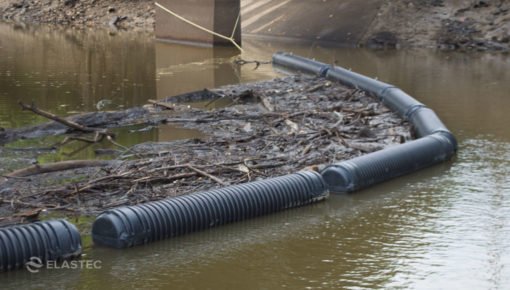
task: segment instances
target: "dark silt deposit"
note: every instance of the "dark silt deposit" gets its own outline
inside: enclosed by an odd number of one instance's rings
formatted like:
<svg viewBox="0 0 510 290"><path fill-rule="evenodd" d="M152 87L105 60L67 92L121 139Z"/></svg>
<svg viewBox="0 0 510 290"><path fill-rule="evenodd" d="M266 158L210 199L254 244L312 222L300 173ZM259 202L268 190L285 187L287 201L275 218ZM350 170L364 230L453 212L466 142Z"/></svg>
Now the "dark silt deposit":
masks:
<svg viewBox="0 0 510 290"><path fill-rule="evenodd" d="M40 135L64 134L69 142L97 141L98 137L116 142L109 138L111 128L137 124L162 128L171 125L202 131L202 137L178 141L142 143L129 148L120 146L111 161L72 161L38 165L12 172L3 172L4 177L0 186L2 223L20 222L30 213L44 209L85 214L94 214L113 207L132 205L232 185L293 173L305 169L318 170L325 165L353 158L413 139L408 123L384 106L379 100L359 89L351 89L324 78L296 75L288 77L255 83L229 86L172 97L139 108L110 114L114 116L136 112L136 117L126 118L126 122L110 122L106 117L91 123L96 118L71 116L65 120L75 120L88 129L95 128L98 132L83 132L75 128L56 131L39 129L56 127L56 122L18 129L7 129L1 134L11 134L15 131L28 134L33 130L39 130ZM207 99L205 107L200 109L182 103ZM226 101L230 105L212 110L215 102Z"/></svg>

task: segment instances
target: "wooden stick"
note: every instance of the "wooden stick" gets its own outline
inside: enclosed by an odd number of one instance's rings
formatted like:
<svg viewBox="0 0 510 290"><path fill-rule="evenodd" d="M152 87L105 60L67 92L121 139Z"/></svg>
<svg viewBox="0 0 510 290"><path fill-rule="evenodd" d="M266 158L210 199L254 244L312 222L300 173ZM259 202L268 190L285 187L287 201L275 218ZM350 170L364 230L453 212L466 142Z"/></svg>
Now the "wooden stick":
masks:
<svg viewBox="0 0 510 290"><path fill-rule="evenodd" d="M192 173L186 173L178 174L171 176L167 177L163 176L148 176L131 181L133 183L149 182L160 181L172 181L195 176L199 173L195 172L190 172Z"/></svg>
<svg viewBox="0 0 510 290"><path fill-rule="evenodd" d="M211 94L217 97L215 98L214 98L205 104L204 107L208 107L212 104L226 97L226 96L215 92L207 89L203 89L205 90L203 91Z"/></svg>
<svg viewBox="0 0 510 290"><path fill-rule="evenodd" d="M222 180L217 177L214 176L206 172L196 168L190 165L187 166L187 167L192 170L205 177L207 177L216 182L220 184L225 186L229 184L226 183Z"/></svg>
<svg viewBox="0 0 510 290"><path fill-rule="evenodd" d="M1 177L14 179L26 180L30 180L30 178L28 177L24 177L12 176L4 175L0 175Z"/></svg>
<svg viewBox="0 0 510 290"><path fill-rule="evenodd" d="M90 139L81 137L69 137L69 140L74 140L83 142L91 144L93 144L101 142L103 140L104 136L95 136L94 139Z"/></svg>
<svg viewBox="0 0 510 290"><path fill-rule="evenodd" d="M165 103L150 99L147 101L151 104L159 106L165 108L169 110L175 110L175 106L172 104Z"/></svg>
<svg viewBox="0 0 510 290"><path fill-rule="evenodd" d="M111 165L113 161L97 160L72 160L70 161L65 161L47 164L40 165L36 165L21 169L17 170L6 175L3 177L10 178L17 178L30 176L40 174L66 170L79 168L92 167L99 167Z"/></svg>
<svg viewBox="0 0 510 290"><path fill-rule="evenodd" d="M88 133L99 133L105 135L111 136L113 134L102 128L94 128L81 125L77 123L57 116L51 113L42 110L34 106L33 104L29 106L21 101L17 103L22 107L23 110L28 110L36 114L62 124L70 128L80 131Z"/></svg>
<svg viewBox="0 0 510 290"><path fill-rule="evenodd" d="M12 208L14 205L18 205L26 207L39 208L47 208L49 207L54 208L58 207L58 205L48 204L35 203L23 202L16 200L11 200L0 198L0 203L10 204Z"/></svg>
<svg viewBox="0 0 510 290"><path fill-rule="evenodd" d="M67 157L70 157L86 149L87 148L88 148L93 144L91 143L85 143L84 145L69 153L63 153L61 154Z"/></svg>
<svg viewBox="0 0 510 290"><path fill-rule="evenodd" d="M153 173L159 171L165 170L176 169L188 167L191 165L187 164L182 164L180 165L174 165L162 167L155 168L147 171L147 173Z"/></svg>

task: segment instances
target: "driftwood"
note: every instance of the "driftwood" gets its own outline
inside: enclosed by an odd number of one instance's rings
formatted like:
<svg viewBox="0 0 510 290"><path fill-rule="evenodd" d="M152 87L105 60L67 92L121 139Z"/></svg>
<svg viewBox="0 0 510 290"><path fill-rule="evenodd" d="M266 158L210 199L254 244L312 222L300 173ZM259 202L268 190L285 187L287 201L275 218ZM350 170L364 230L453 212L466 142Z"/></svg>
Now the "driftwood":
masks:
<svg viewBox="0 0 510 290"><path fill-rule="evenodd" d="M270 64L273 62L271 61L263 61L255 60L249 61L251 60L245 60L241 58L237 58L239 59L234 60L234 63L238 65L255 64L254 70L258 69L262 64Z"/></svg>
<svg viewBox="0 0 510 290"><path fill-rule="evenodd" d="M36 206L35 205L35 209L31 209L20 212L8 217L0 217L0 227L9 225L22 224L28 222L34 222L38 220L39 216L43 209ZM0 199L0 204L5 203L9 204L12 208L19 206L27 208L33 208L34 204L24 203L19 204L18 202L10 200L4 200Z"/></svg>
<svg viewBox="0 0 510 290"><path fill-rule="evenodd" d="M62 119L73 122L86 127L97 128L108 128L121 127L146 123L149 122L153 123L165 118L160 116L153 116L152 111L142 107L136 107L120 111L105 111L82 113L65 117L59 117ZM62 135L70 133L77 133L92 134L69 127L60 122L54 121L50 119L50 122L18 128L8 128L0 132L0 145L6 144L21 139L29 139L42 138L48 136L53 136Z"/></svg>
<svg viewBox="0 0 510 290"><path fill-rule="evenodd" d="M70 141L80 141L88 143L98 143L106 138L112 144L129 152L129 148L125 147L114 140L115 134L103 128L96 128L84 126L77 123L57 116L51 113L45 111L38 108L33 104L29 106L19 101L19 103L23 110L28 110L36 114L62 124L70 128L86 133L94 133L94 139L89 139L81 137L67 137L58 145L64 145Z"/></svg>
<svg viewBox="0 0 510 290"><path fill-rule="evenodd" d="M175 105L173 104L165 103L154 100L149 99L148 102L151 104L156 105L163 108L170 110L175 110Z"/></svg>
<svg viewBox="0 0 510 290"><path fill-rule="evenodd" d="M112 134L105 129L97 128L93 128L84 126L77 123L57 116L51 113L42 110L38 108L33 104L31 105L27 105L20 101L19 104L23 110L28 110L36 114L52 120L62 124L76 130L87 133L99 133L99 134L111 136Z"/></svg>
<svg viewBox="0 0 510 290"><path fill-rule="evenodd" d="M6 178L20 178L40 174L61 171L79 168L90 167L99 167L111 165L114 162L110 161L98 160L73 160L71 161L65 161L54 163L40 165L36 165L14 171L9 174L3 176Z"/></svg>
<svg viewBox="0 0 510 290"><path fill-rule="evenodd" d="M175 104L175 110L167 110L173 103L158 101L149 113L143 112L149 124L171 123L205 132L207 136L199 139L183 140L167 142L150 142L123 149L123 153L114 161L98 161L99 167L77 167L71 171L61 164L46 164L11 173L4 183L0 184L0 208L8 212L13 209L44 208L94 214L114 206L129 205L181 195L227 185L234 184L291 173L305 169L319 170L323 165L348 159L410 139L409 126L400 118L364 92L347 88L324 79L297 76L258 83L225 87L218 89L218 94L236 100L234 106L205 110ZM70 141L95 142L85 136L68 136ZM74 132L93 133L80 130L73 128ZM211 90L203 92L211 97ZM74 181L62 183L70 178ZM37 174L47 172L43 177Z"/></svg>
<svg viewBox="0 0 510 290"><path fill-rule="evenodd" d="M193 165L188 165L188 169L189 168L194 171L201 175L209 178L213 180L219 184L224 185L224 186L229 185L226 183L222 180L217 177L213 176L213 175L199 169L192 166Z"/></svg>

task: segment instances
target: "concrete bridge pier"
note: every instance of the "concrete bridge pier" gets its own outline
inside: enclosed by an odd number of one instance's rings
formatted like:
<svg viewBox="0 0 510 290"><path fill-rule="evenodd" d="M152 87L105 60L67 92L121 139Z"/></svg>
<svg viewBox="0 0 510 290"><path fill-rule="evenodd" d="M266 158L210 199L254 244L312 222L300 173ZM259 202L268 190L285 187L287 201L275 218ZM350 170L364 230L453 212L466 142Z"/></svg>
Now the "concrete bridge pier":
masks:
<svg viewBox="0 0 510 290"><path fill-rule="evenodd" d="M240 13L240 0L157 0L156 2L173 12L190 21L219 34L230 37L236 26L236 21ZM191 25L174 16L160 8L156 6L156 24L155 33L158 40L207 46L232 45L230 41L220 38ZM241 45L241 22L240 19L233 37L237 44Z"/></svg>

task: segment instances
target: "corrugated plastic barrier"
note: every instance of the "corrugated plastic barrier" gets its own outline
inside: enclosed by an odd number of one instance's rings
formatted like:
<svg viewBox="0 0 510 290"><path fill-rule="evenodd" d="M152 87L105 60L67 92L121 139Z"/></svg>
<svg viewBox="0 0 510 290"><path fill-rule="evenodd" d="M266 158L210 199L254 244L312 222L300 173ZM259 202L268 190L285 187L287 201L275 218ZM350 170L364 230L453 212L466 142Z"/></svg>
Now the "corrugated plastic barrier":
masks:
<svg viewBox="0 0 510 290"><path fill-rule="evenodd" d="M95 244L118 248L125 248L140 245L221 225L251 218L313 203L325 199L328 194L327 186L319 173L310 171L303 171L298 173L270 179L226 187L220 189L171 198L155 202L151 202L135 206L121 207L107 211L100 215L93 224L92 235Z"/></svg>
<svg viewBox="0 0 510 290"><path fill-rule="evenodd" d="M387 106L411 123L419 139L328 166L320 173L309 171L192 194L134 206L122 207L106 211L97 217L92 227L92 236L95 244L118 248L127 248L251 218L313 203L325 199L330 192L351 192L446 161L454 156L457 150L457 143L455 138L433 111L401 90L393 86L339 67L333 66L290 54L280 52L273 55L273 65L292 70L323 77L365 90L379 98ZM73 225L64 220L53 220L25 225L0 228L0 271L6 271L22 267L34 256L42 262L55 260L60 261L79 256L82 250L79 232Z"/></svg>
<svg viewBox="0 0 510 290"><path fill-rule="evenodd" d="M48 261L62 261L80 256L82 251L80 235L76 227L65 220L49 220L51 221L38 222L30 224L0 228L0 271L7 271L17 269L22 267L33 258L36 258L38 262L44 263Z"/></svg>
<svg viewBox="0 0 510 290"><path fill-rule="evenodd" d="M393 86L339 67L335 67L309 59L286 53L276 53L273 57L273 64L290 70L319 76L365 90L378 97L387 106L412 123L419 139L339 163L327 166L320 174L310 171L193 194L135 206L123 207L107 211L100 215L93 224L92 235L96 244L117 248L126 248L176 236L308 204L324 199L330 190L337 192L352 192L450 159L457 150L457 141L433 111L401 90Z"/></svg>
<svg viewBox="0 0 510 290"><path fill-rule="evenodd" d="M373 79L340 67L333 66L280 51L273 56L273 64L288 69L319 76L324 76L328 79L340 82L345 85L362 89L378 97L388 107L410 122L413 126L416 134L420 139L372 153L346 161L330 165L321 172L331 191L336 192L350 192L362 189L372 185L428 167L450 159L457 152L457 142L455 138L433 111L395 86Z"/></svg>

